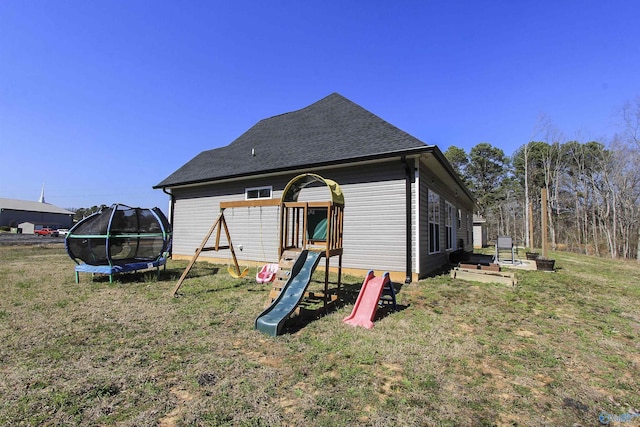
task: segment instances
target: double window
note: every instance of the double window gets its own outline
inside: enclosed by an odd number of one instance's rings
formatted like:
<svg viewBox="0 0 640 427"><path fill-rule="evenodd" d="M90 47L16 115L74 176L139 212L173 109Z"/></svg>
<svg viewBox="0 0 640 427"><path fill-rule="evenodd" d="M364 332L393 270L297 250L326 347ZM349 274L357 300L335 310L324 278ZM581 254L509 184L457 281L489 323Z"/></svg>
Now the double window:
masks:
<svg viewBox="0 0 640 427"><path fill-rule="evenodd" d="M264 199L270 199L272 196L272 186L263 187L245 188L245 200Z"/></svg>

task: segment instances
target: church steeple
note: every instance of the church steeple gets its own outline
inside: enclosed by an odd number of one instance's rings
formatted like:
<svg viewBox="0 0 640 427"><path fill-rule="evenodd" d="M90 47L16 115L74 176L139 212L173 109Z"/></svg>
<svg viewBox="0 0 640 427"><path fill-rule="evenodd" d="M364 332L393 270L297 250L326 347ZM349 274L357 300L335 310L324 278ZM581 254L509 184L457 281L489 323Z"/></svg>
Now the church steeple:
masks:
<svg viewBox="0 0 640 427"><path fill-rule="evenodd" d="M47 203L45 202L44 189L44 185L43 183L41 193L39 201L41 203Z"/></svg>

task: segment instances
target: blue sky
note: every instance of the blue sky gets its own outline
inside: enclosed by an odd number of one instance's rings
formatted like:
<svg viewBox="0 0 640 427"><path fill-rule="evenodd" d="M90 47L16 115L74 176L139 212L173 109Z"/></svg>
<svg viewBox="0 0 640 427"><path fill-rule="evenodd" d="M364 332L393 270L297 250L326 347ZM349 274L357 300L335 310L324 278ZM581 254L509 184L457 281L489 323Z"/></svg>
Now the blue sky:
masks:
<svg viewBox="0 0 640 427"><path fill-rule="evenodd" d="M488 1L247 1L81 0L35 1L3 0L0 9L0 197L37 201L44 183L47 202L67 209L119 202L134 206L167 208L168 196L151 188L201 151L227 145L261 119L305 107L335 91L416 137L445 151L452 144L468 150L479 142L488 142L510 154L531 138L542 114L569 138L605 140L616 132L616 113L623 103L640 95L640 3L634 0Z"/></svg>

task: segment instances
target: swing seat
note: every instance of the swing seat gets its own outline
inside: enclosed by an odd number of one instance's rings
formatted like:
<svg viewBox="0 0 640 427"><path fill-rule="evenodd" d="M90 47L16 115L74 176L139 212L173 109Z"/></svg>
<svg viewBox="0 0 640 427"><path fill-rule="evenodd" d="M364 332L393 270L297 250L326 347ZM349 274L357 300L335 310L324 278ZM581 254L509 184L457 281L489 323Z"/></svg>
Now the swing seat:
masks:
<svg viewBox="0 0 640 427"><path fill-rule="evenodd" d="M230 275L234 278L236 279L245 277L247 274L249 270L249 268L247 267L241 272L238 274L233 267L229 266L227 270Z"/></svg>
<svg viewBox="0 0 640 427"><path fill-rule="evenodd" d="M259 283L268 283L274 280L280 264L274 263L269 264L265 264L262 268L256 275L256 281Z"/></svg>

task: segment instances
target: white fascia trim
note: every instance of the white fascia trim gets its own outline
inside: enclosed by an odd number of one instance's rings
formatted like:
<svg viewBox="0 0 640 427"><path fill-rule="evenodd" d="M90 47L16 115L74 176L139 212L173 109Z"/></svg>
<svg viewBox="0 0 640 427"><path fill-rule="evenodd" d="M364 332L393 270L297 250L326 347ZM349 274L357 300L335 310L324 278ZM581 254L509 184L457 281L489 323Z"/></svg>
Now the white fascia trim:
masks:
<svg viewBox="0 0 640 427"><path fill-rule="evenodd" d="M230 182L239 182L259 178L263 179L266 178L291 174L295 175L312 171L315 172L320 172L324 170L349 168L357 166L392 162L396 162L402 157L398 156L399 157L392 157L361 161L349 163L344 163L337 165L327 165L318 167L295 168L290 170L274 172L270 172L262 174L258 174L249 176L235 177L196 183L171 186L165 187L169 191L179 189L198 187L214 184L220 184ZM419 155L415 155L414 159L419 159ZM407 156L407 159L411 158L413 156Z"/></svg>

